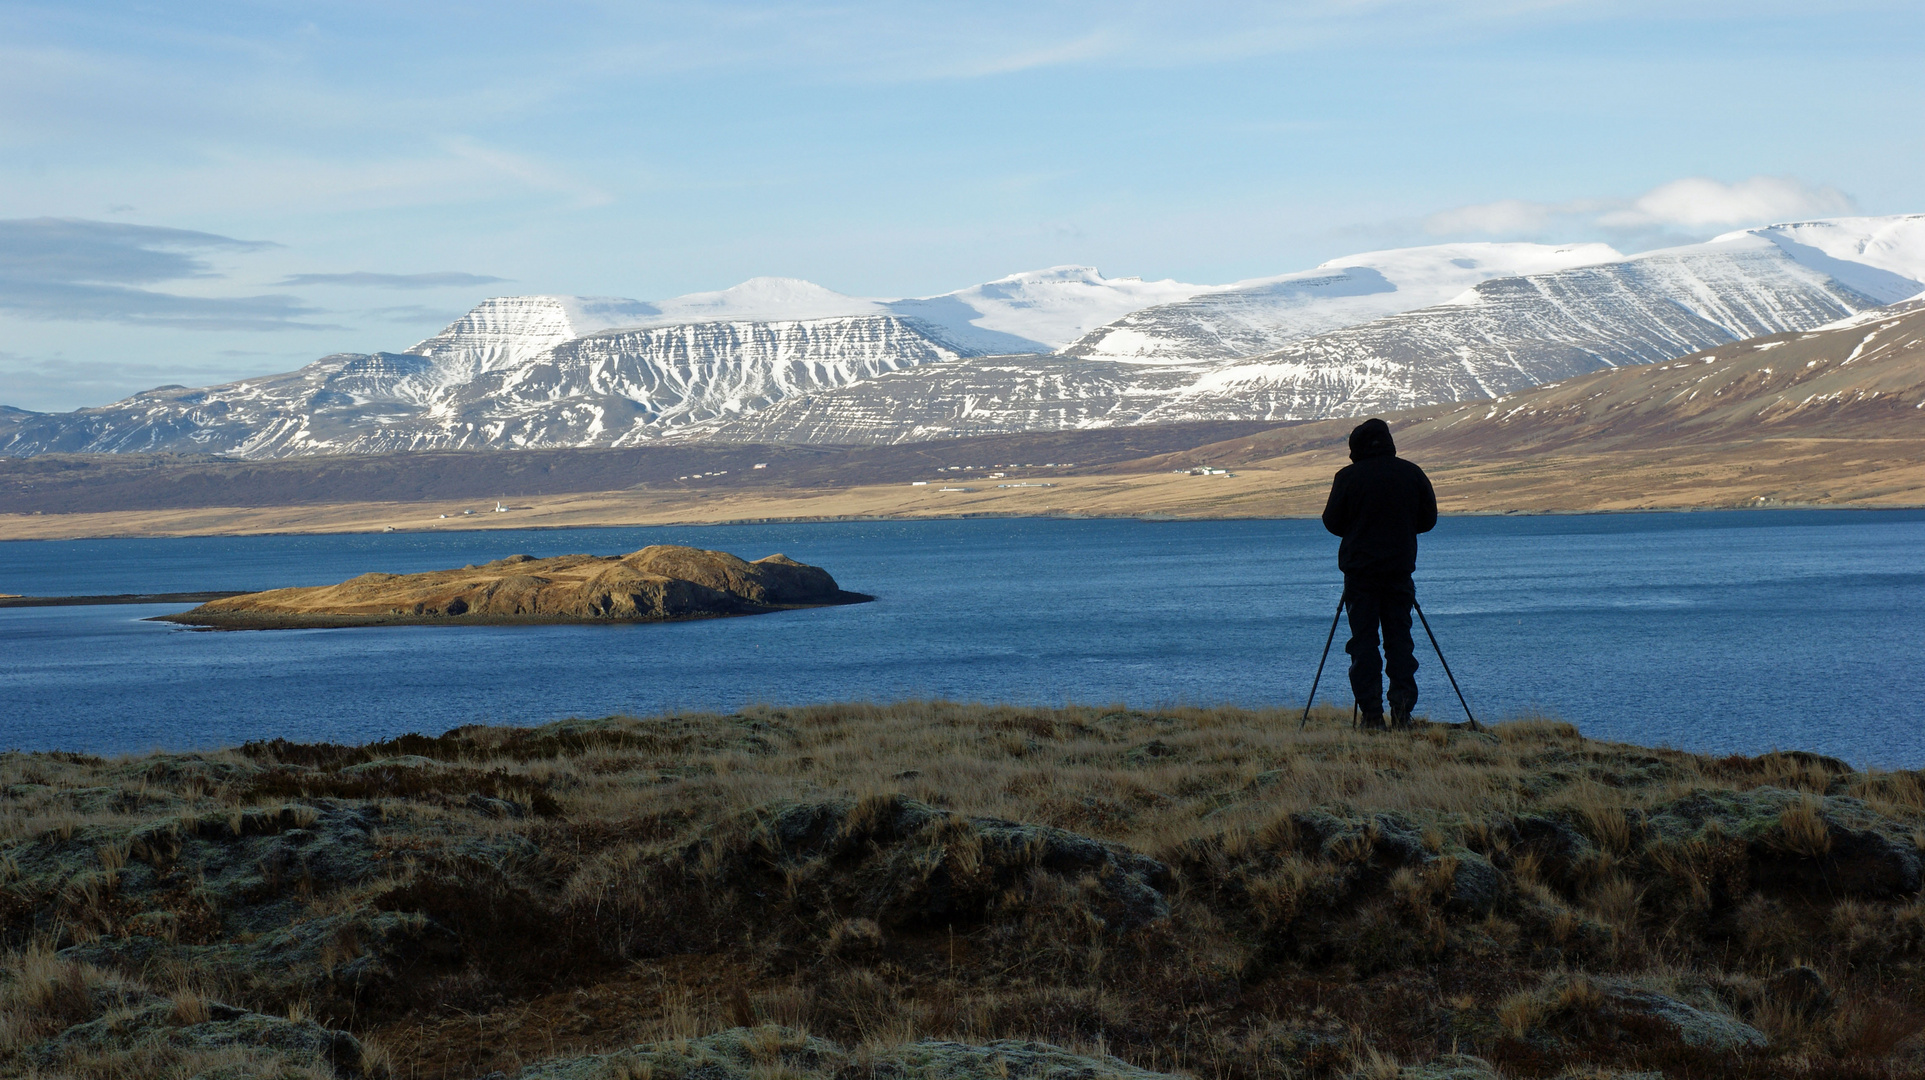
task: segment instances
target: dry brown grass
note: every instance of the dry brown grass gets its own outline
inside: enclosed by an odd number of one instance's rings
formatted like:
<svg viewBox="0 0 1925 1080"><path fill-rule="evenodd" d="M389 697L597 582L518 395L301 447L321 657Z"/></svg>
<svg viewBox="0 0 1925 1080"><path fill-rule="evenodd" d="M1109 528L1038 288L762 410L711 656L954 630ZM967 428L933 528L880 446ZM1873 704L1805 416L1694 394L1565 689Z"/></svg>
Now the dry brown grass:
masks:
<svg viewBox="0 0 1925 1080"><path fill-rule="evenodd" d="M206 999L196 992L188 989L183 989L175 992L171 997L173 1008L170 1018L175 1024L185 1026L207 1022L210 1016Z"/></svg>
<svg viewBox="0 0 1925 1080"><path fill-rule="evenodd" d="M1230 821L1252 830L1302 809L1335 803L1432 815L1504 814L1545 800L1526 795L1520 782L1543 750L1577 744L1570 724L1536 721L1499 726L1496 741L1433 727L1417 739L1361 740L1329 714L1300 734L1291 712L1176 707L1148 715L1114 707L1051 709L909 702L749 710L735 717L621 721L601 729L593 740L605 748L579 755L531 755L489 731L477 731L458 763L473 769L526 777L553 791L563 816L571 819L730 813L785 799L863 798L885 790L969 813L1058 825L1155 852L1221 830L1222 814L1199 826L1227 790L1245 789L1263 775L1260 797L1230 807ZM1610 827L1601 784L1583 784L1561 794L1559 802L1594 806L1602 827ZM1686 784L1701 777L1690 755L1673 754L1669 761ZM1615 811L1662 793L1616 793Z"/></svg>
<svg viewBox="0 0 1925 1080"><path fill-rule="evenodd" d="M1819 803L1809 796L1783 810L1779 819L1780 841L1788 852L1809 858L1820 858L1831 849L1831 837Z"/></svg>
<svg viewBox="0 0 1925 1080"><path fill-rule="evenodd" d="M117 981L93 967L59 959L50 948L38 945L0 958L9 978L0 987L0 1053L9 1052L95 1015L91 992L95 987Z"/></svg>

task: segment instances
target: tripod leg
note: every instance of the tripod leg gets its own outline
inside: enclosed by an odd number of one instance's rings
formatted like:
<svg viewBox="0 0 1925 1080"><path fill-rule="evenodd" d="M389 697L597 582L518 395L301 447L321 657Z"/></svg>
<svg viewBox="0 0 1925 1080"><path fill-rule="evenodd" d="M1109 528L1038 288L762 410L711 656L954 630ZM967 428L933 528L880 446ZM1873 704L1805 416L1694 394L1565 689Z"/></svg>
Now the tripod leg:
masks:
<svg viewBox="0 0 1925 1080"><path fill-rule="evenodd" d="M1413 598L1413 607L1416 611L1451 684L1458 697L1473 731L1483 730L1472 714L1436 639L1420 606Z"/></svg>
<svg viewBox="0 0 1925 1080"><path fill-rule="evenodd" d="M1340 596L1323 651L1300 724L1300 731L1305 729L1314 699L1315 691L1320 683L1321 673L1324 668L1337 626L1344 610L1347 594Z"/></svg>

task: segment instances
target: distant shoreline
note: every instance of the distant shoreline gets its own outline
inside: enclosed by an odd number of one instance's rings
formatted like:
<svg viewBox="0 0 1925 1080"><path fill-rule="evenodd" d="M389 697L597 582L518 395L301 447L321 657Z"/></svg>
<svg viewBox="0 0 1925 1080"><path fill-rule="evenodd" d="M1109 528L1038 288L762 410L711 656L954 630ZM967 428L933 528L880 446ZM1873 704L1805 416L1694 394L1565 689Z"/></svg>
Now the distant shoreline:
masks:
<svg viewBox="0 0 1925 1080"><path fill-rule="evenodd" d="M92 595L52 596L0 595L0 608L11 608L148 604L204 603L243 594L239 590L190 592Z"/></svg>
<svg viewBox="0 0 1925 1080"><path fill-rule="evenodd" d="M706 516L698 514L586 514L563 511L547 514L487 515L422 522L419 510L402 516L404 508L391 505L345 504L335 506L292 508L277 512L255 508L211 508L189 512L137 511L116 514L0 515L0 541L266 536L366 535L389 532L413 534L544 531L590 528L691 527L779 524L870 523L946 520L1103 520L1160 523L1204 521L1316 520L1319 510L1278 513L1192 513L1015 509L941 513L923 512L751 514ZM1734 511L1828 510L1893 511L1925 509L1925 502L1776 502L1772 503L1568 507L1452 508L1441 510L1444 518L1563 517ZM0 606L59 606L94 603L151 603L214 599L227 593L154 594L152 599L73 597L0 597Z"/></svg>

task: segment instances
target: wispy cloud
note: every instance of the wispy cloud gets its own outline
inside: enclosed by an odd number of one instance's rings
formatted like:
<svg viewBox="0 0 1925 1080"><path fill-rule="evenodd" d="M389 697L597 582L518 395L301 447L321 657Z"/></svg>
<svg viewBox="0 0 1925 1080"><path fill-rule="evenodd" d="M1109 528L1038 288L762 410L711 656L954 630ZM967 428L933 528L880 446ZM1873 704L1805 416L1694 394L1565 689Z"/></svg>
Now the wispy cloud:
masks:
<svg viewBox="0 0 1925 1080"><path fill-rule="evenodd" d="M108 284L19 281L0 279L0 308L29 318L78 321L103 321L209 330L323 329L323 325L302 320L319 312L293 296L273 294L238 297L191 297Z"/></svg>
<svg viewBox="0 0 1925 1080"><path fill-rule="evenodd" d="M1647 1L1598 3L1581 0L1282 0L1261 4L1164 5L1114 0L1068 0L1044 5L950 1L917 5L765 2L652 5L638 18L649 31L610 35L581 51L567 70L666 72L676 75L750 69L834 82L904 83L992 78L1047 68L1172 69L1326 49L1363 40L1378 48L1412 41L1471 40L1534 26L1622 21L1658 4Z"/></svg>
<svg viewBox="0 0 1925 1080"><path fill-rule="evenodd" d="M1790 177L1757 176L1730 183L1699 176L1672 181L1631 198L1607 198L1545 202L1511 199L1459 207L1431 215L1425 222L1426 231L1439 236L1485 236L1503 238L1567 238L1588 233L1640 240L1686 239L1729 228L1768 224L1795 218L1833 216L1852 213L1857 206L1851 196L1831 186L1815 185Z"/></svg>
<svg viewBox="0 0 1925 1080"><path fill-rule="evenodd" d="M301 320L317 312L295 296L276 294L233 297L186 296L135 287L160 282L220 276L198 252L214 251L251 252L276 245L187 230L65 218L0 220L0 309L35 319L115 322L200 329L270 330L317 327Z"/></svg>
<svg viewBox="0 0 1925 1080"><path fill-rule="evenodd" d="M276 245L187 230L80 219L44 218L0 220L0 278L140 284L213 275L210 264L190 252L211 250L254 251Z"/></svg>
<svg viewBox="0 0 1925 1080"><path fill-rule="evenodd" d="M471 286L498 283L510 280L505 278L459 272L435 272L412 274L395 274L368 272L349 272L345 273L309 273L289 275L277 284L286 287L315 286L315 285L396 289L428 289Z"/></svg>

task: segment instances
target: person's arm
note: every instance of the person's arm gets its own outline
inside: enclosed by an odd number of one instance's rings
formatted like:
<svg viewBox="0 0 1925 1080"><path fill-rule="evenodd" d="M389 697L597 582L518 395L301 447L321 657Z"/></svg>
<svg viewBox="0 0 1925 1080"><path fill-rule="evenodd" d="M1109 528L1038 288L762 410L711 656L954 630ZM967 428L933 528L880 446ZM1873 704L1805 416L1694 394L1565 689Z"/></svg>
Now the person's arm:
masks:
<svg viewBox="0 0 1925 1080"><path fill-rule="evenodd" d="M1417 468L1416 473L1419 484L1419 506L1416 516L1416 532L1421 533L1431 531L1436 525L1438 514L1436 498L1433 485L1421 468Z"/></svg>
<svg viewBox="0 0 1925 1080"><path fill-rule="evenodd" d="M1340 537L1347 536L1354 515L1350 508L1349 489L1343 470L1338 473L1333 482L1322 517L1323 524L1327 531Z"/></svg>

